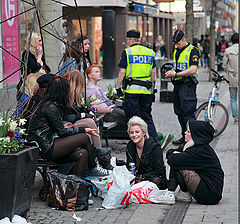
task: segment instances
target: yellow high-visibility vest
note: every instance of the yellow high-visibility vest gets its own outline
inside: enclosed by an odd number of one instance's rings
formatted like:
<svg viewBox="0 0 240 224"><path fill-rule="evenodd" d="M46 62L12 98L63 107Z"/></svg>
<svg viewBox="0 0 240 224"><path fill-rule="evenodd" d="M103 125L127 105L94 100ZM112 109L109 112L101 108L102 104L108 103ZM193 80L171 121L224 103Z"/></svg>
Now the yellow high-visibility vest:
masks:
<svg viewBox="0 0 240 224"><path fill-rule="evenodd" d="M178 59L178 61L176 64L176 54L177 50L176 49L174 50L173 59L173 68L176 72L176 69L183 71L189 68L189 63L191 51L195 48L194 46L190 44L190 45L183 50L180 55ZM197 77L199 73L199 72L198 68L195 74L192 75L196 77ZM172 79L175 80L179 80L183 78L184 77L176 77ZM177 63L177 68L176 66Z"/></svg>
<svg viewBox="0 0 240 224"><path fill-rule="evenodd" d="M151 79L151 74L155 55L154 51L148 48L141 45L135 45L125 49L127 57L127 59L126 78L130 78L143 81L150 81ZM126 90L123 90L127 93L136 94L151 94L151 90L150 90L143 86L132 84L131 86L127 85L127 86Z"/></svg>

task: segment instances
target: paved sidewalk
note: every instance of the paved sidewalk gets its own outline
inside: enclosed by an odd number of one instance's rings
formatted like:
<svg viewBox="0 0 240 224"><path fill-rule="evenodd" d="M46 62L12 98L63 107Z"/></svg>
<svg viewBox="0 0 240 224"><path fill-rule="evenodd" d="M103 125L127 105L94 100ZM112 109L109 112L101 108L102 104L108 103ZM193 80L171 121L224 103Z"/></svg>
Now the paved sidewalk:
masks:
<svg viewBox="0 0 240 224"><path fill-rule="evenodd" d="M27 215L27 220L34 224L37 223L45 224L52 223L72 223L91 224L99 223L110 224L114 223L125 224L131 224L135 223L142 224L146 223L151 224L163 223L165 218L172 207L171 205L143 204L144 205L132 204L125 209L105 210L99 210L103 201L99 198L93 198L94 202L94 206L89 206L89 211L76 212L76 215L82 219L79 223L72 217L74 213L54 210L48 207L45 202L41 202L38 196L39 189L42 185L41 176L37 174L34 187L34 193L31 208ZM233 120L230 115L228 127L221 136L215 139L211 144L216 145L216 151L220 159L225 175L225 181L223 198L218 205L210 206L200 205L192 202L189 207L182 223L187 224L207 223L211 224L220 223L233 224L237 223L238 217L238 203L237 205L238 191L237 187L238 179L238 126L233 124ZM165 103L159 102L159 92L156 94L156 101L153 105L152 111L153 117L157 130L165 134L168 132L173 133L177 139L179 137L180 128L177 119L173 112L173 105L170 103ZM213 84L214 83L208 82L208 75L205 69L200 68L199 83L197 91L198 95L198 104L206 100ZM109 146L113 148L113 155L120 159L125 159L125 153L127 141L121 140L109 140ZM229 98L226 84L222 84L219 92L222 103L229 107ZM102 80L99 85L106 90L106 85L115 83L116 80ZM175 146L169 144L167 149ZM159 91L159 80L157 86ZM171 83L168 88L172 88ZM103 147L105 143L103 140Z"/></svg>

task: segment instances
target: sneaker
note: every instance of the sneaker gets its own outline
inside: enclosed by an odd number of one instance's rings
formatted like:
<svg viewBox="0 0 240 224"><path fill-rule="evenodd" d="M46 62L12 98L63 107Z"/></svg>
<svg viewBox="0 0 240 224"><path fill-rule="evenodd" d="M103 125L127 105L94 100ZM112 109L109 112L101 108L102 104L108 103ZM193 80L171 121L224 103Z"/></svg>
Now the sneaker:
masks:
<svg viewBox="0 0 240 224"><path fill-rule="evenodd" d="M181 138L177 140L172 142L172 143L176 145L180 145L184 143L185 143L185 139L186 138L182 137Z"/></svg>
<svg viewBox="0 0 240 224"><path fill-rule="evenodd" d="M162 151L163 150L164 150L171 140L171 135L169 132L167 135L163 137L163 139L160 144L161 144Z"/></svg>
<svg viewBox="0 0 240 224"><path fill-rule="evenodd" d="M166 192L158 197L152 198L151 198L148 200L152 203L163 204L173 204L175 203L175 199L174 192L168 191L166 191Z"/></svg>
<svg viewBox="0 0 240 224"><path fill-rule="evenodd" d="M239 122L239 120L234 120L234 124L238 124Z"/></svg>
<svg viewBox="0 0 240 224"><path fill-rule="evenodd" d="M102 168L103 167L97 166L94 168L89 169L88 176L88 177L95 178L102 178L106 177L112 173L112 172L113 171L104 169Z"/></svg>
<svg viewBox="0 0 240 224"><path fill-rule="evenodd" d="M88 201L88 205L93 205L94 203L94 201L90 199Z"/></svg>
<svg viewBox="0 0 240 224"><path fill-rule="evenodd" d="M109 153L108 155L101 158L98 158L99 164L99 166L100 164L102 168L109 170L113 170L114 167L111 165L111 156Z"/></svg>
<svg viewBox="0 0 240 224"><path fill-rule="evenodd" d="M188 202L188 203L192 201L192 198L189 192L183 192L183 191L179 189L179 190L175 195L175 199L178 201Z"/></svg>

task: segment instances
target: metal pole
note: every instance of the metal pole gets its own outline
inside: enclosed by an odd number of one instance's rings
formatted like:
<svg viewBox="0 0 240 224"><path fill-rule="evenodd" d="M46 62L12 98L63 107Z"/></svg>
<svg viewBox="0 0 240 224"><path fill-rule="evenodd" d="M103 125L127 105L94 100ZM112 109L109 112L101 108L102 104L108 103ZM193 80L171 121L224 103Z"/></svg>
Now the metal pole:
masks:
<svg viewBox="0 0 240 224"><path fill-rule="evenodd" d="M84 93L84 98L86 104L86 95L87 97L86 92L86 68L85 68L84 63L86 63L85 53L84 50L83 37L82 32L82 28L81 24L80 15L76 0L74 0L77 12L79 22L80 28L81 37L82 51L83 66L84 66L83 68L84 74L83 73L84 77L85 84Z"/></svg>
<svg viewBox="0 0 240 224"><path fill-rule="evenodd" d="M25 66L24 76L20 78L23 78L23 94L24 96L25 86L25 81L27 74L27 67L29 55L30 49L31 40L33 29L34 29L34 25L35 21L38 8L41 0L38 0L38 2L35 8L34 16L33 17L31 26L29 40L27 52L26 57L25 64L24 68Z"/></svg>
<svg viewBox="0 0 240 224"><path fill-rule="evenodd" d="M149 15L147 12L147 40L149 43ZM148 6L149 1L147 0L147 8Z"/></svg>

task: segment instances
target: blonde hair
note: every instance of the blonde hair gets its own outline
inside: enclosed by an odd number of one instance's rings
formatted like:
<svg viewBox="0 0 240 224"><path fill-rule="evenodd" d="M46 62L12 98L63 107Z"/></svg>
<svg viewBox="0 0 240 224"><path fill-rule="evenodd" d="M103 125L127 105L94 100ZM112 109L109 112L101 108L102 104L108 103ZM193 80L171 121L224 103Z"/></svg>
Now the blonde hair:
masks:
<svg viewBox="0 0 240 224"><path fill-rule="evenodd" d="M25 84L25 92L29 95L30 99L36 92L39 88L39 86L37 82L37 79L45 73L41 73L39 72L37 73L31 73L26 77Z"/></svg>
<svg viewBox="0 0 240 224"><path fill-rule="evenodd" d="M128 121L127 126L128 124L128 129L127 131L129 135L130 133L130 128L135 125L139 125L142 130L146 135L147 138L149 138L148 127L147 123L144 120L137 116L134 116Z"/></svg>
<svg viewBox="0 0 240 224"><path fill-rule="evenodd" d="M77 106L81 106L82 102L82 94L84 90L84 84L85 86L84 77L80 71L76 69L73 69L66 73L64 76L65 77L69 80L70 87L69 92L69 106L72 107L74 103L75 101L77 105Z"/></svg>
<svg viewBox="0 0 240 224"><path fill-rule="evenodd" d="M37 59L36 47L36 43L40 35L39 33L32 32L30 47L30 51ZM25 48L27 51L29 42L30 35L30 31L28 35L27 35Z"/></svg>

